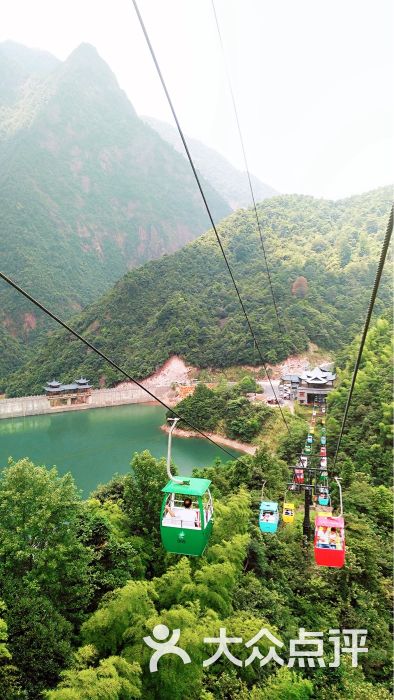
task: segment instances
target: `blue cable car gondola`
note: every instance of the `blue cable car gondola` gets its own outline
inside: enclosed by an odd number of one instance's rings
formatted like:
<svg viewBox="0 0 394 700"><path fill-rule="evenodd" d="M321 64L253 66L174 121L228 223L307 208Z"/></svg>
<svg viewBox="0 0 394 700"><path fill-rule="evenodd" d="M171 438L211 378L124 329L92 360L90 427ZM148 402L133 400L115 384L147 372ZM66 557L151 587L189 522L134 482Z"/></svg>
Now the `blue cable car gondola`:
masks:
<svg viewBox="0 0 394 700"><path fill-rule="evenodd" d="M328 487L322 486L324 487L320 487L319 491L318 500L319 505L324 506L329 506L330 502L329 492Z"/></svg>
<svg viewBox="0 0 394 700"><path fill-rule="evenodd" d="M313 436L310 434L308 434L307 437L307 442L308 444L312 444L313 442Z"/></svg>
<svg viewBox="0 0 394 700"><path fill-rule="evenodd" d="M324 435L322 435L320 440L321 444L321 445L325 446L326 444L326 436Z"/></svg>
<svg viewBox="0 0 394 700"><path fill-rule="evenodd" d="M268 501L262 501L260 505L259 522L260 530L265 533L274 533L277 531L279 519L279 513L278 502Z"/></svg>

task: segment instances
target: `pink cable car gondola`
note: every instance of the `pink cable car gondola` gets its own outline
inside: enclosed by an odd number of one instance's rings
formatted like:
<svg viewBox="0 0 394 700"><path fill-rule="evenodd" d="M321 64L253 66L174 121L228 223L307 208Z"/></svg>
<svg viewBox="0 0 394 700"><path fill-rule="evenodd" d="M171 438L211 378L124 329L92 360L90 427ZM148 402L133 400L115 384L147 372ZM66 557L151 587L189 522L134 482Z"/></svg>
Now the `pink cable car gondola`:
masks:
<svg viewBox="0 0 394 700"><path fill-rule="evenodd" d="M316 565L339 568L343 567L345 562L345 539L344 520L342 516L324 516L320 515L316 517L315 524L314 552Z"/></svg>

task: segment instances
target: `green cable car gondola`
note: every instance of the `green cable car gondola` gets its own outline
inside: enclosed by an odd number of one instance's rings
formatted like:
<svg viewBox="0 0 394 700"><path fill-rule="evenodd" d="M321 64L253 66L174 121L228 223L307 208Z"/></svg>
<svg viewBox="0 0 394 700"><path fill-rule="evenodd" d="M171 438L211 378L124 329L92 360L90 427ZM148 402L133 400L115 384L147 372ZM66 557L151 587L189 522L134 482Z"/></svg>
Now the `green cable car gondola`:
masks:
<svg viewBox="0 0 394 700"><path fill-rule="evenodd" d="M168 444L167 470L170 480L162 490L164 495L160 515L160 529L162 543L167 552L192 556L198 556L202 555L208 543L213 528L213 503L209 488L211 480L177 476L172 476L170 468L171 454L171 439L172 433L178 419L172 419L173 423L170 429Z"/></svg>

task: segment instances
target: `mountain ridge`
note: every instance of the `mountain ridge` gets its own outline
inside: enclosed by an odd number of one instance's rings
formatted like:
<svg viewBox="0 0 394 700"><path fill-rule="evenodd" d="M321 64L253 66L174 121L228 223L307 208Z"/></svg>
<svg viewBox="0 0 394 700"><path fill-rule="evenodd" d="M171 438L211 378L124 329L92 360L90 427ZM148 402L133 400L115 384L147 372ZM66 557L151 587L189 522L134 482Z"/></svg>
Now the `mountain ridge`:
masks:
<svg viewBox="0 0 394 700"><path fill-rule="evenodd" d="M337 202L300 195L282 195L260 203L258 209L266 246L275 296L285 333L279 335L253 211L238 210L218 225L218 231L246 307L265 361L273 365L296 352L304 351L311 341L326 350L336 350L351 340L362 328L379 257L393 191L388 187ZM257 356L213 231L209 231L177 252L132 270L119 280L112 289L71 321L75 329L138 379L147 376L174 354L197 367L222 367L260 362ZM113 385L123 378L77 341L54 329L37 350L35 361L28 362L2 384L10 395L40 392L49 376L61 376L65 380L81 374L98 386ZM390 276L386 271L376 304L376 313L383 313L390 302Z"/></svg>
<svg viewBox="0 0 394 700"><path fill-rule="evenodd" d="M14 102L0 101L0 200L3 233L0 243L4 271L63 316L67 317L93 300L133 266L175 250L204 231L209 221L188 163L140 119L125 93L121 90L113 73L91 45L83 44L73 51L65 62L55 61L42 77L32 79L35 68L27 65L15 80ZM0 322L4 331L22 343L30 342L48 324L45 319L31 310L24 300L17 300L3 285L0 290ZM217 221L229 212L229 207L208 183L203 181ZM0 68L8 65L7 51L0 46ZM34 50L29 49L23 55L35 56Z"/></svg>
<svg viewBox="0 0 394 700"><path fill-rule="evenodd" d="M221 154L197 139L187 136L187 142L197 168L201 173L224 198L233 210L243 207L248 208L252 202L247 173L239 170L234 166ZM172 125L149 116L141 116L144 120L179 152L185 157L184 147L176 129ZM252 172L250 176L255 200L259 201L280 194L275 189L259 180Z"/></svg>

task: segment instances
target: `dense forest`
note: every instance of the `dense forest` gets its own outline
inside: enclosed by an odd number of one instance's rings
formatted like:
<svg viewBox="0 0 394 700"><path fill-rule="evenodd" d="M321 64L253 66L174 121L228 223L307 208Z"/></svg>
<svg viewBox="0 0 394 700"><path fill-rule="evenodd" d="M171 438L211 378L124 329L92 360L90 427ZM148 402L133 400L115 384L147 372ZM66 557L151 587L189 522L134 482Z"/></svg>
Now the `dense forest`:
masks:
<svg viewBox="0 0 394 700"><path fill-rule="evenodd" d="M275 363L308 347L310 340L322 348L336 350L352 340L362 324L386 226L392 191L389 187L336 202L295 195L278 196L260 203L258 209L276 298L284 330L280 334L275 316L253 210L239 210L219 224L218 230L250 317L265 362ZM73 326L136 378L145 377L175 353L197 367L219 367L260 362L249 333L214 234L209 231L197 240L175 253L131 271L118 282L113 289L73 319ZM2 377L2 388L11 396L42 392L42 386L52 377L72 381L82 374L96 385L111 385L122 378L88 349L53 324L52 331L36 350L34 358L12 375ZM383 312L390 302L391 275L389 268L385 273L376 305L378 312Z"/></svg>
<svg viewBox="0 0 394 700"><path fill-rule="evenodd" d="M85 44L78 47L64 63L49 54L5 41L0 47L0 205L2 213L2 232L0 244L3 271L13 277L58 312L69 317L94 300L132 267L176 250L205 231L209 222L190 168L183 157L178 153L138 116L110 69L92 46ZM46 319L2 284L0 290L0 324L7 335L21 344L31 343L41 328L46 326ZM215 217L218 221L230 212L230 207L203 177L202 182ZM14 366L5 357L0 373L9 372Z"/></svg>
<svg viewBox="0 0 394 700"><path fill-rule="evenodd" d="M315 566L311 547L303 548L301 496L297 496L296 522L280 526L276 534L262 534L257 526L262 481L267 480L266 497L282 501L289 475L288 466L294 463L307 431L307 412L303 418L289 416L291 435L282 429L274 446L262 441L258 454L196 472L211 479L215 506L215 523L210 543L202 558L195 559L166 554L160 544L159 521L161 489L167 480L165 461L154 459L147 451L133 456L130 473L97 488L89 499L81 501L71 475L59 476L56 470L32 464L28 459L10 463L0 474L0 596L2 600L0 626L0 697L10 700L130 700L135 698L169 700L199 699L204 700L389 700L391 672L391 588L392 554L390 543L392 493L389 484L391 454L390 425L391 377L388 366L391 349L392 322L383 316L369 332L336 472L343 480L347 546L346 565L342 570ZM356 342L339 352L340 386L329 398L327 425L329 470L356 351ZM324 633L324 666L288 666L290 641L298 638L301 629ZM159 624L181 632L179 646L190 655L191 664L171 654L160 658L157 673L148 669L153 650L142 640ZM358 667L352 667L351 654L342 650L339 664L334 663L335 630L366 629L368 652L358 654ZM203 661L211 658L219 644L203 640L218 638L221 627L231 639L228 648L240 665L222 655L204 668ZM283 665L274 660L260 666L259 660L274 646ZM261 656L244 646L264 629L276 639L275 643L265 634L253 642ZM336 489L332 488L333 506L338 506Z"/></svg>
<svg viewBox="0 0 394 700"><path fill-rule="evenodd" d="M274 417L275 411L264 403L251 402L247 396L262 390L252 377L246 375L240 382L234 385L230 385L226 382L221 382L217 388L211 389L202 383L197 386L194 393L179 402L176 407L177 414L183 418L176 426L180 429L189 429L190 424L202 430L222 434L231 439L249 442L263 430L267 431L267 422ZM174 415L169 410L168 417Z"/></svg>

